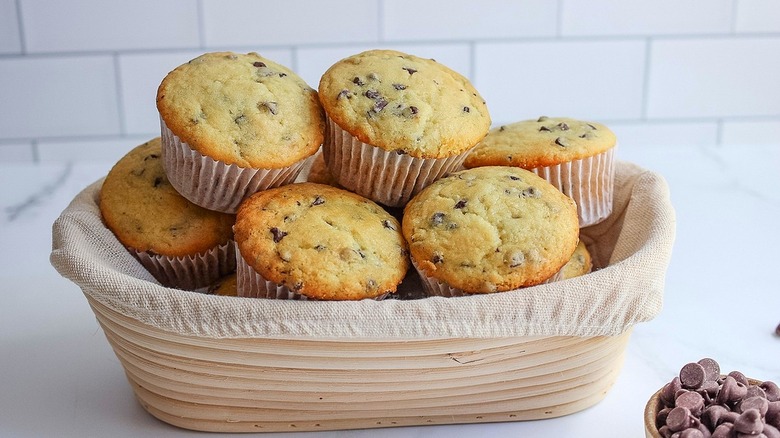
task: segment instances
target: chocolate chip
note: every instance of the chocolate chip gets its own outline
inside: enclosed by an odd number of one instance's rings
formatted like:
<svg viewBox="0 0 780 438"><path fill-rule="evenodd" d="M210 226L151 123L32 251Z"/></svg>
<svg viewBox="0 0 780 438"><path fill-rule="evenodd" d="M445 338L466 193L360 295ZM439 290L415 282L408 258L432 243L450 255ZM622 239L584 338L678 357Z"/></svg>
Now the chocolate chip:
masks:
<svg viewBox="0 0 780 438"><path fill-rule="evenodd" d="M771 402L775 402L780 401L780 387L775 383L771 381L765 381L760 385L759 385L761 389L763 389L766 395L767 400Z"/></svg>
<svg viewBox="0 0 780 438"><path fill-rule="evenodd" d="M379 77L377 73L373 72L372 72L367 75L368 79L376 81L379 81Z"/></svg>
<svg viewBox="0 0 780 438"><path fill-rule="evenodd" d="M412 115L414 115L418 114L418 108L415 106L409 106L409 110Z"/></svg>
<svg viewBox="0 0 780 438"><path fill-rule="evenodd" d="M761 419L761 415L757 409L748 409L740 415L734 423L734 428L737 432L750 435L756 435L763 430L763 425Z"/></svg>
<svg viewBox="0 0 780 438"><path fill-rule="evenodd" d="M588 125L591 129L596 130L598 129L593 125L591 124L587 124L587 127Z"/></svg>
<svg viewBox="0 0 780 438"><path fill-rule="evenodd" d="M663 402L667 406L674 406L675 395L682 387L679 377L674 377L673 380L666 384L662 389L660 396Z"/></svg>
<svg viewBox="0 0 780 438"><path fill-rule="evenodd" d="M683 388L692 389L696 389L700 387L705 380L705 369L698 363L689 363L682 367L680 374L680 378Z"/></svg>
<svg viewBox="0 0 780 438"><path fill-rule="evenodd" d="M288 233L284 231L282 231L275 227L271 227L270 231L273 237L273 241L278 244Z"/></svg>
<svg viewBox="0 0 780 438"><path fill-rule="evenodd" d="M364 84L364 82L358 77L354 77L352 81L355 84L359 86L363 86Z"/></svg>
<svg viewBox="0 0 780 438"><path fill-rule="evenodd" d="M364 92L364 96L365 96L371 99L377 99L381 97L381 94L376 90L366 90L368 91Z"/></svg>
<svg viewBox="0 0 780 438"><path fill-rule="evenodd" d="M388 104L388 101L384 99L378 99L375 103L373 107L373 111L378 113L379 112Z"/></svg>
<svg viewBox="0 0 780 438"><path fill-rule="evenodd" d="M680 396L675 399L675 406L684 407L688 409L692 415L696 416L700 416L704 408L704 400L702 396L696 392L690 391L680 395Z"/></svg>
<svg viewBox="0 0 780 438"><path fill-rule="evenodd" d="M743 384L736 381L732 375L728 375L723 382L720 390L717 395L716 399L717 403L722 404L733 403L743 398L746 393L747 389Z"/></svg>
<svg viewBox="0 0 780 438"><path fill-rule="evenodd" d="M317 195L311 204L311 206L313 206L320 205L325 203L325 199L318 195Z"/></svg>
<svg viewBox="0 0 780 438"><path fill-rule="evenodd" d="M266 64L262 62L258 61L257 61L253 63L254 68L255 67L262 68L262 67L266 67Z"/></svg>
<svg viewBox="0 0 780 438"><path fill-rule="evenodd" d="M319 252L320 252L326 249L326 246L322 245L323 244L319 244L315 246L314 245L314 249Z"/></svg>
<svg viewBox="0 0 780 438"><path fill-rule="evenodd" d="M537 122L541 122L545 121L549 119L549 117L545 116L540 116L537 121Z"/></svg>
<svg viewBox="0 0 780 438"><path fill-rule="evenodd" d="M408 67L403 67L402 69L407 71L408 72L410 76L414 74L418 70Z"/></svg>
<svg viewBox="0 0 780 438"><path fill-rule="evenodd" d="M399 148L394 151L397 155L403 155L407 153L405 150Z"/></svg>
<svg viewBox="0 0 780 438"><path fill-rule="evenodd" d="M343 97L346 98L351 98L352 94L349 90L345 89L342 89L337 96L337 99L339 99Z"/></svg>
<svg viewBox="0 0 780 438"><path fill-rule="evenodd" d="M406 85L398 83L391 84L395 90L404 90L408 87Z"/></svg>
<svg viewBox="0 0 780 438"><path fill-rule="evenodd" d="M159 158L159 155L157 154L150 154L144 158L144 161L147 161L149 159L155 159Z"/></svg>
<svg viewBox="0 0 780 438"><path fill-rule="evenodd" d="M157 188L158 187L162 184L162 177L156 177L153 182L153 187Z"/></svg>
<svg viewBox="0 0 780 438"><path fill-rule="evenodd" d="M569 129L569 125L564 122L562 122L557 125L562 131L570 130Z"/></svg>
<svg viewBox="0 0 780 438"><path fill-rule="evenodd" d="M696 362L702 366L705 372L705 380L710 381L716 381L720 376L720 368L718 363L714 359L708 358L704 358Z"/></svg>
<svg viewBox="0 0 780 438"><path fill-rule="evenodd" d="M270 101L268 102L263 102L262 101L261 106L266 108L271 114L276 115L278 111L277 102Z"/></svg>
<svg viewBox="0 0 780 438"><path fill-rule="evenodd" d="M454 206L455 209L463 209L467 205L467 201L466 199L462 199L458 201Z"/></svg>
<svg viewBox="0 0 780 438"><path fill-rule="evenodd" d="M239 125L245 123L247 119L246 119L245 115L242 114L240 115L234 119L234 123Z"/></svg>
<svg viewBox="0 0 780 438"><path fill-rule="evenodd" d="M279 72L279 77L282 78L287 76L287 74L282 72L280 74Z"/></svg>
<svg viewBox="0 0 780 438"><path fill-rule="evenodd" d="M499 132L503 132L505 130L505 126L500 126L499 128Z"/></svg>
<svg viewBox="0 0 780 438"><path fill-rule="evenodd" d="M435 264L440 264L444 262L444 256L439 253L434 253L431 259L431 262Z"/></svg>
<svg viewBox="0 0 780 438"><path fill-rule="evenodd" d="M383 227L387 229L394 230L395 232L396 228L395 225L389 220L383 220L382 223Z"/></svg>
<svg viewBox="0 0 780 438"><path fill-rule="evenodd" d="M526 198L540 198L541 196L541 192L537 189L534 187L529 187L527 188L522 190L520 194L521 197Z"/></svg>
<svg viewBox="0 0 780 438"><path fill-rule="evenodd" d="M463 112L469 113L470 112L470 108L468 106L464 106L463 108Z"/></svg>
<svg viewBox="0 0 780 438"><path fill-rule="evenodd" d="M749 383L745 375L742 373L738 371L732 371L727 375L732 377L739 383L740 383L746 387L750 384Z"/></svg>
<svg viewBox="0 0 780 438"><path fill-rule="evenodd" d="M738 406L738 411L742 413L750 409L755 409L759 412L761 417L764 417L766 414L768 409L769 403L766 398L758 396L754 396L750 397L747 397L740 402Z"/></svg>
<svg viewBox="0 0 780 438"><path fill-rule="evenodd" d="M678 432L687 429L693 425L693 419L689 410L684 407L674 407L668 414L666 420L666 424L672 432Z"/></svg>
<svg viewBox="0 0 780 438"><path fill-rule="evenodd" d="M513 175L509 175L509 178L512 180L519 180L522 178Z"/></svg>
<svg viewBox="0 0 780 438"><path fill-rule="evenodd" d="M717 426L723 422L723 418L726 413L729 412L727 408L721 405L715 404L711 404L704 410L701 416L701 421L708 426L710 430L714 430Z"/></svg>
<svg viewBox="0 0 780 438"><path fill-rule="evenodd" d="M550 132L551 130L551 129L545 126L541 126L539 129L539 131L545 131Z"/></svg>
<svg viewBox="0 0 780 438"><path fill-rule="evenodd" d="M431 216L430 221L432 225L437 226L435 225L440 225L444 222L445 214L441 212L436 212Z"/></svg>
<svg viewBox="0 0 780 438"><path fill-rule="evenodd" d="M555 143L563 147L567 147L569 146L569 142L563 137L558 137L557 139L556 137Z"/></svg>
<svg viewBox="0 0 780 438"><path fill-rule="evenodd" d="M712 433L711 438L730 438L734 435L732 435L733 423L723 423L716 428Z"/></svg>
<svg viewBox="0 0 780 438"><path fill-rule="evenodd" d="M299 281L300 282L296 282L293 286L292 289L294 292L298 292L303 289L303 282Z"/></svg>

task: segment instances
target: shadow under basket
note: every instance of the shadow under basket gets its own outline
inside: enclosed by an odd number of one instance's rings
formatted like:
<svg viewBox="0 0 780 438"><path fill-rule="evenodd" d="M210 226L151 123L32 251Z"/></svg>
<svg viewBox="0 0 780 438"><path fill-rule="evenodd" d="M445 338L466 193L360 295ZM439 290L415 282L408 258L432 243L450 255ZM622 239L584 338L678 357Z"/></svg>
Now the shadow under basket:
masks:
<svg viewBox="0 0 780 438"><path fill-rule="evenodd" d="M653 318L661 309L665 274L674 240L675 218L664 179L629 163L617 163L614 212L607 220L581 231L598 269L586 276L509 292L451 298L340 302L270 300L218 296L161 287L101 223L97 205L101 180L84 190L55 222L52 263L60 273L81 287L143 408L156 417L173 425L193 430L231 432L305 431L525 420L551 418L581 411L603 399L619 375L632 327ZM421 285L410 275L403 288L417 288Z"/></svg>

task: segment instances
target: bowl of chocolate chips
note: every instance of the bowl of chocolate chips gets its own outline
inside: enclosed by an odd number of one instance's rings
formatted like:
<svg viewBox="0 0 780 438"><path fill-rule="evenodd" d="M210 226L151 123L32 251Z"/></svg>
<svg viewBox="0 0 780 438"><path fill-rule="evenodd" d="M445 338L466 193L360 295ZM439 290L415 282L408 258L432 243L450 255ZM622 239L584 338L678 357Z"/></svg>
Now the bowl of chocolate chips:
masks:
<svg viewBox="0 0 780 438"><path fill-rule="evenodd" d="M721 374L719 363L709 357L684 365L679 374L651 397L645 408L645 421L646 438L780 438L780 388L772 381L761 381L748 378L738 371Z"/></svg>

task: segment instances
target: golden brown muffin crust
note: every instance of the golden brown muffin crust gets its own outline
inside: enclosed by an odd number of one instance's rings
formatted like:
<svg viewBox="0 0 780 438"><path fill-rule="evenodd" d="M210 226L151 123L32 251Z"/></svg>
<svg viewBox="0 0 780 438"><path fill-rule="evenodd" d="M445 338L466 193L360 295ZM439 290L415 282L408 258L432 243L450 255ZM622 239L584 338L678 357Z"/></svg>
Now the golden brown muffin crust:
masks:
<svg viewBox="0 0 780 438"><path fill-rule="evenodd" d="M316 92L290 69L254 53L238 54L227 52L215 52L202 55L176 68L167 75L159 86L157 94L157 107L162 119L170 130L195 150L204 155L223 162L249 168L279 168L288 166L315 153L323 141L324 131L324 115Z"/></svg>
<svg viewBox="0 0 780 438"><path fill-rule="evenodd" d="M549 166L593 156L608 150L616 145L616 136L609 128L602 124L577 120L570 118L556 118L543 116L536 119L517 122L491 129L488 135L471 151L463 164L468 168L483 166L514 166L529 169Z"/></svg>
<svg viewBox="0 0 780 438"><path fill-rule="evenodd" d="M163 169L160 138L158 137L133 149L115 164L106 177L101 189L100 202L100 211L107 226L123 244L136 250L172 257L178 257L205 252L232 239L232 226L235 219L234 215L207 210L192 203L178 193L170 184Z"/></svg>
<svg viewBox="0 0 780 438"><path fill-rule="evenodd" d="M322 76L319 86L319 96L327 114L340 127L364 143L390 151L401 151L417 158L440 158L459 154L471 148L486 135L490 125L490 117L485 102L467 78L437 62L393 50L370 50L344 59L331 66Z"/></svg>
<svg viewBox="0 0 780 438"><path fill-rule="evenodd" d="M577 244L579 229L576 207L573 201L547 182L529 171L511 167L481 167L455 173L430 185L409 202L405 208L402 228L404 236L409 244L412 258L420 270L429 276L467 293L483 293L509 290L541 283L557 272L570 258Z"/></svg>
<svg viewBox="0 0 780 438"><path fill-rule="evenodd" d="M264 278L311 298L323 300L355 300L378 297L388 292L394 292L408 270L408 252L406 244L401 235L398 221L376 204L353 193L326 185L304 182L259 192L248 199L240 206L235 227L236 241L244 260Z"/></svg>

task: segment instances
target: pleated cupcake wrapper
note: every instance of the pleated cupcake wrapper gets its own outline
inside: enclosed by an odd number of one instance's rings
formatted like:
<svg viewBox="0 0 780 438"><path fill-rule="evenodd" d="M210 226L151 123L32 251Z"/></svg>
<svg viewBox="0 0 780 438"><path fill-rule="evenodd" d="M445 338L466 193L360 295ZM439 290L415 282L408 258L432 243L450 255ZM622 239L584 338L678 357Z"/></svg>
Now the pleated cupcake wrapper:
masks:
<svg viewBox="0 0 780 438"><path fill-rule="evenodd" d="M613 206L614 180L614 153L616 146L605 152L582 159L547 167L529 169L549 182L575 201L577 205L580 227L584 227L596 224L604 220L611 214Z"/></svg>
<svg viewBox="0 0 780 438"><path fill-rule="evenodd" d="M246 198L259 191L292 183L307 161L302 159L290 166L277 169L245 168L232 164L227 164L203 155L189 146L171 131L161 118L161 134L163 158L166 174L173 187L186 198L195 204L208 209L228 213L235 213L240 203Z"/></svg>
<svg viewBox="0 0 780 438"><path fill-rule="evenodd" d="M403 206L417 193L436 180L459 168L465 159L467 152L454 156L437 159L415 158L407 154L394 151L387 151L379 147L364 143L342 129L328 117L326 127L326 137L323 146L324 157L328 167L340 185L347 189L386 206L397 207Z"/></svg>
<svg viewBox="0 0 780 438"><path fill-rule="evenodd" d="M236 260L236 276L237 296L251 298L261 298L287 300L303 300L316 301L316 299L311 298L290 289L285 285L279 284L275 282L267 280L248 264L243 257L237 244L235 246ZM377 300L383 300L390 294L385 294L370 299Z"/></svg>
<svg viewBox="0 0 780 438"><path fill-rule="evenodd" d="M459 288L455 288L433 277L428 276L423 270L419 269L413 258L411 260L413 266L417 272L425 292L429 296L456 297L474 295L483 295L483 293L468 293ZM563 268L562 268L552 276L540 284L552 283L563 279ZM504 292L495 292L499 294Z"/></svg>
<svg viewBox="0 0 780 438"><path fill-rule="evenodd" d="M263 277L246 262L240 251L237 244L235 245L236 261L236 276L237 296L241 297L292 300L309 300L306 296L291 290L286 286L267 280Z"/></svg>
<svg viewBox="0 0 780 438"><path fill-rule="evenodd" d="M232 240L225 244L217 246L205 252L181 257L170 257L137 250L131 248L127 248L152 275L163 285L180 289L191 290L207 287L222 277L233 272L236 266L235 246Z"/></svg>

